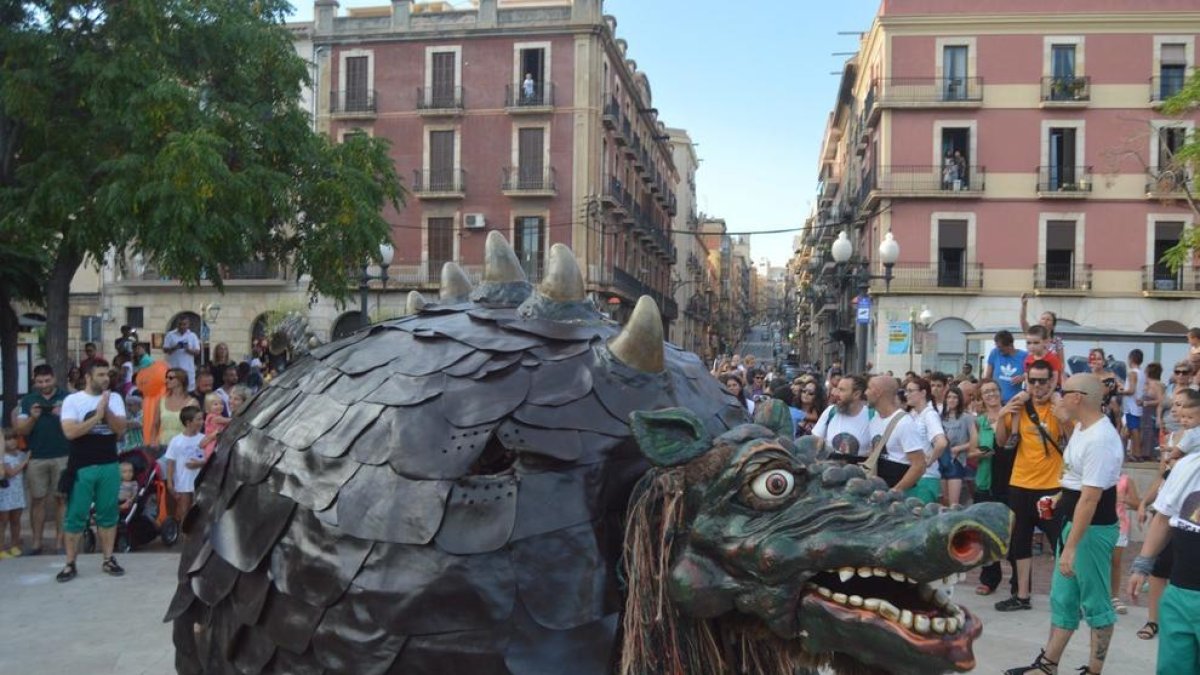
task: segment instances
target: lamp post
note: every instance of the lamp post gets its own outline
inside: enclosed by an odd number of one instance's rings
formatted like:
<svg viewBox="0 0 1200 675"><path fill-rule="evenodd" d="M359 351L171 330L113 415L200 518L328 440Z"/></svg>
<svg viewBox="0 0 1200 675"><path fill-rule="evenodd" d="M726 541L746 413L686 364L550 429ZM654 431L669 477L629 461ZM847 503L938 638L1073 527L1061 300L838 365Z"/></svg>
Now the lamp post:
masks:
<svg viewBox="0 0 1200 675"><path fill-rule="evenodd" d="M924 327L928 325L932 318L932 313L927 307L923 307L919 315L914 306L910 310L909 366L908 370L914 373L914 344L917 338L919 331L923 331Z"/></svg>
<svg viewBox="0 0 1200 675"><path fill-rule="evenodd" d="M379 249L380 272L375 276L369 273L370 261L364 263L361 274L359 287L360 295L360 306L361 326L365 327L370 324L369 315L369 282L373 280L379 280L385 287L388 280L388 269L394 257L394 247L388 243L381 243Z"/></svg>
<svg viewBox="0 0 1200 675"><path fill-rule="evenodd" d="M215 324L219 316L222 307L216 303L206 303L201 305L200 310L200 335L202 343L201 356L201 365L204 366L207 358L207 346L210 340L209 329L209 324Z"/></svg>
<svg viewBox="0 0 1200 675"><path fill-rule="evenodd" d="M871 275L866 263L859 261L851 262L854 246L850 241L846 231L842 231L831 247L831 253L839 268L847 264L853 265L848 273L838 275L843 283L851 282L855 284L860 298L865 298L869 291L869 285L872 280L879 279L885 281L885 290L890 290L890 283L893 278L893 268L899 257L900 247L891 232L887 232L878 249L879 259L884 268L884 275ZM857 345L857 372L866 373L867 351L867 333L869 317L859 317L856 321L855 341Z"/></svg>

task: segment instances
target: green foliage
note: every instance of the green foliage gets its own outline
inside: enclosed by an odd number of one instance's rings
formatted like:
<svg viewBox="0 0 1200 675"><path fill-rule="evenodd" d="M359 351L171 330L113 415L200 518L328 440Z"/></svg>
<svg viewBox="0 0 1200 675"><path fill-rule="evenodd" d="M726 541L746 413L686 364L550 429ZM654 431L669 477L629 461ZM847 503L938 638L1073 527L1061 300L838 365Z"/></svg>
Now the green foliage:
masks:
<svg viewBox="0 0 1200 675"><path fill-rule="evenodd" d="M7 19L0 27L0 121L10 121L19 139L1 159L13 166L0 186L0 241L14 237L49 260L103 260L107 252L138 253L165 273L194 285L206 279L220 287L220 268L256 259L286 260L294 273L310 275L310 292L343 298L352 290L346 271L374 254L390 232L382 208L400 208L403 194L385 142L358 135L339 145L313 131L308 114L298 104L309 67L294 51L291 33L283 25L289 5L282 0L31 0L1 9Z"/></svg>
<svg viewBox="0 0 1200 675"><path fill-rule="evenodd" d="M1181 91L1163 105L1163 112L1172 115L1181 115L1195 112L1200 105L1200 71L1193 71ZM1200 247L1200 233L1195 226L1187 229L1178 244L1166 252L1163 260L1173 271L1177 271L1188 260L1193 258ZM1193 130L1189 135L1184 146L1174 154L1171 162L1174 167L1182 170L1181 174L1195 178L1198 174L1197 169L1200 165L1200 141ZM1200 216L1200 212L1190 182L1184 186L1187 203L1195 215Z"/></svg>

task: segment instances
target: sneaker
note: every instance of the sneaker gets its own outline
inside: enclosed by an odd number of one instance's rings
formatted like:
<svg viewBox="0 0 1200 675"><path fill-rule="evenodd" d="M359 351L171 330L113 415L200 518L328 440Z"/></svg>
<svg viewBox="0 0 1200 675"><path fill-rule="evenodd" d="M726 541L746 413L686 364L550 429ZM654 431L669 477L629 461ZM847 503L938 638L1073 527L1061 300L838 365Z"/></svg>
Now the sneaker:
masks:
<svg viewBox="0 0 1200 675"><path fill-rule="evenodd" d="M14 546L7 551L10 557L21 557L23 554L23 549L19 546Z"/></svg>
<svg viewBox="0 0 1200 675"><path fill-rule="evenodd" d="M76 562L68 562L60 572L56 576L56 580L61 583L71 581L77 574Z"/></svg>
<svg viewBox="0 0 1200 675"><path fill-rule="evenodd" d="M1127 606L1123 603L1119 597L1113 597L1112 600L1112 604L1115 612L1122 615L1127 614L1128 610Z"/></svg>
<svg viewBox="0 0 1200 675"><path fill-rule="evenodd" d="M102 570L111 576L119 577L124 575L125 571L117 562L114 556L104 561L102 565Z"/></svg>
<svg viewBox="0 0 1200 675"><path fill-rule="evenodd" d="M1012 595L1011 598L995 603L995 609L1000 612L1010 612L1022 610L1028 610L1032 609L1031 602L1028 598L1023 599Z"/></svg>

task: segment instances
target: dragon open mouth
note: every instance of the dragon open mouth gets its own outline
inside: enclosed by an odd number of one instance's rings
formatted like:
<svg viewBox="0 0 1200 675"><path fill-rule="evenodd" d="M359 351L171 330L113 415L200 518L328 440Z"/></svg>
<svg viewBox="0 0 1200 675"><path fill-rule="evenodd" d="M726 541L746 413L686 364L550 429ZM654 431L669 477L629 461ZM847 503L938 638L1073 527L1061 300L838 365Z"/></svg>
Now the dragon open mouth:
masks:
<svg viewBox="0 0 1200 675"><path fill-rule="evenodd" d="M920 582L900 572L877 567L846 567L817 574L807 582L801 605L805 611L819 610L839 621L885 631L931 655L935 654L953 663L961 670L972 668L975 662L970 644L982 632L982 624L965 609L951 602L951 588L966 575L954 574L932 582Z"/></svg>

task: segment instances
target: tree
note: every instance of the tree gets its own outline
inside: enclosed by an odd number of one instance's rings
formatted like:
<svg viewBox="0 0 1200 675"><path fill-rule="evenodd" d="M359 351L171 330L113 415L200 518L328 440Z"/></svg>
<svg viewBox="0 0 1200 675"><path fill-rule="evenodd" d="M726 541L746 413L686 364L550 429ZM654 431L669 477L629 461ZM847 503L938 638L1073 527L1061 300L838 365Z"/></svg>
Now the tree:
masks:
<svg viewBox="0 0 1200 675"><path fill-rule="evenodd" d="M351 290L349 270L360 266L390 234L383 207L401 207L403 193L385 142L357 134L340 145L313 131L310 118L298 105L308 71L283 23L290 7L285 0L28 0L0 7L0 177L0 240L16 239L46 262L39 276L46 305L48 358L59 374L66 371L69 284L82 263L99 264L111 255L120 264L134 253L190 286L207 281L221 288L221 268L257 259L287 261L296 275L309 275L309 293L344 298Z"/></svg>
<svg viewBox="0 0 1200 675"><path fill-rule="evenodd" d="M1184 200L1195 216L1200 220L1200 210L1197 203L1197 197L1192 187L1192 180L1197 177L1196 169L1200 164L1200 141L1193 130L1186 142L1169 160L1169 168L1173 170L1176 176L1189 177L1174 183L1183 189ZM1185 113L1194 113L1200 104L1200 70L1190 76L1181 90L1163 105L1163 112L1172 115L1181 115ZM1186 229L1178 244L1170 249L1165 255L1164 260L1172 270L1178 270L1186 261L1194 256L1200 244L1200 231L1195 227Z"/></svg>

